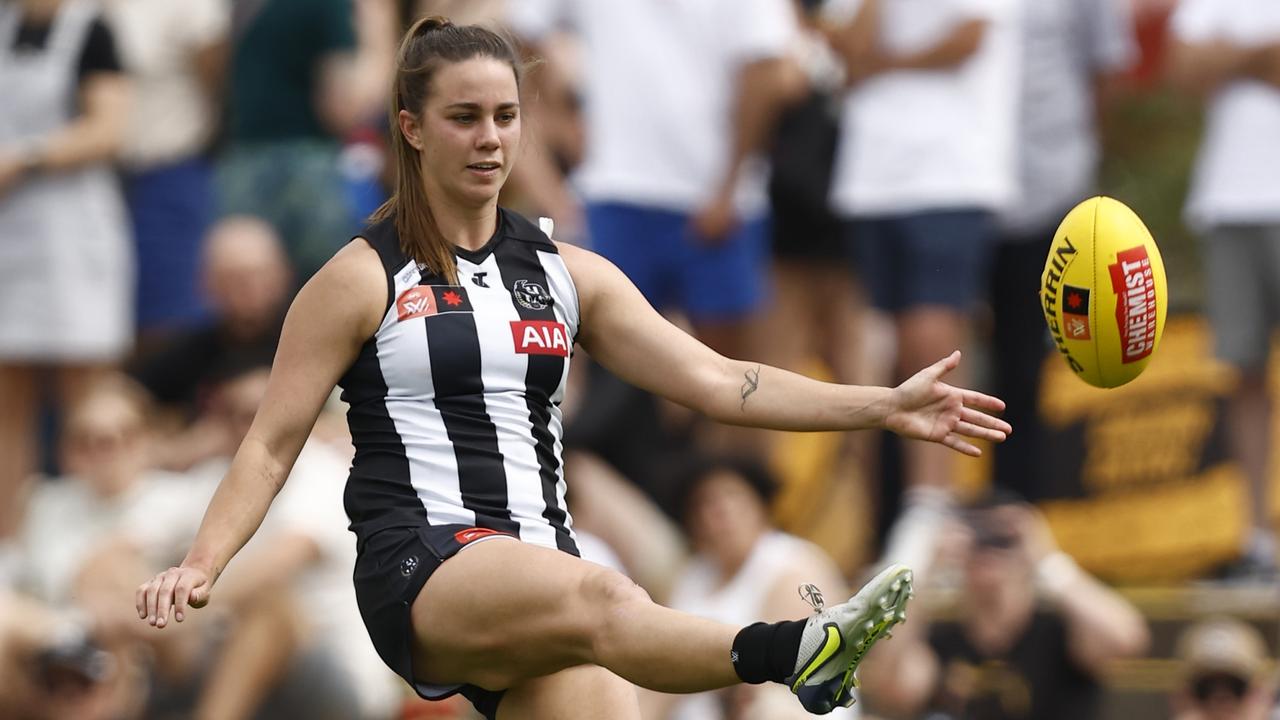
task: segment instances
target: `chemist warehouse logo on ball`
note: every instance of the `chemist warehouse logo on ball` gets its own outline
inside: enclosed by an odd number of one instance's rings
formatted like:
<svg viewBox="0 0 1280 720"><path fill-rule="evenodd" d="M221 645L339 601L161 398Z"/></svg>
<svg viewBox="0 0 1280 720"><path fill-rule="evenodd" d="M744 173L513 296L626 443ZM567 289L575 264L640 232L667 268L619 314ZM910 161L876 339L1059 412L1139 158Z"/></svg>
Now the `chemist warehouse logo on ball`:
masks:
<svg viewBox="0 0 1280 720"><path fill-rule="evenodd" d="M1157 309L1155 287L1149 256L1144 245L1117 252L1117 262L1109 266L1113 291L1117 294L1116 315L1122 346L1122 362L1127 364L1140 360L1150 355L1154 347L1157 324Z"/></svg>

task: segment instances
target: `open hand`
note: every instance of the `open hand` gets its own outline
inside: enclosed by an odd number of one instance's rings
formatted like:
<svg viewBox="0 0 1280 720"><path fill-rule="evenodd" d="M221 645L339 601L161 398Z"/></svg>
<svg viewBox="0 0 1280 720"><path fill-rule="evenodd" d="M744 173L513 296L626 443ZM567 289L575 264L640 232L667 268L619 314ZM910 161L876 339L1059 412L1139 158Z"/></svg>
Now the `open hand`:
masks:
<svg viewBox="0 0 1280 720"><path fill-rule="evenodd" d="M890 430L905 437L936 442L967 455L980 456L982 452L965 438L1002 442L1013 430L1008 423L987 413L1002 411L1006 405L1000 399L977 392L951 386L942 382L942 378L959 364L961 354L957 350L948 357L920 371L893 390L891 409L886 417L885 426Z"/></svg>
<svg viewBox="0 0 1280 720"><path fill-rule="evenodd" d="M179 622L184 620L186 607L201 608L207 604L213 582L209 572L193 567L170 567L139 587L134 595L138 616L156 628L164 628L171 616Z"/></svg>

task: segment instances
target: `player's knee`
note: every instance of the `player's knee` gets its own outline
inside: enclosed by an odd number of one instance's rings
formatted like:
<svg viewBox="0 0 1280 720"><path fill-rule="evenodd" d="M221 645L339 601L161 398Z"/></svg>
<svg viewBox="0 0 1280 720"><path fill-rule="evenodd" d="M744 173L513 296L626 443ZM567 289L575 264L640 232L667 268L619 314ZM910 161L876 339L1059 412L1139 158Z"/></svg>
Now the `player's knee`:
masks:
<svg viewBox="0 0 1280 720"><path fill-rule="evenodd" d="M581 591L582 599L592 621L592 626L589 630L592 649L598 654L621 635L620 631L634 621L635 614L642 608L652 603L648 593L629 578L615 571L602 568L590 572L582 581Z"/></svg>
<svg viewBox="0 0 1280 720"><path fill-rule="evenodd" d="M638 602L645 603L652 602L646 591L625 575L610 569L601 567L588 572L582 582L581 592L585 601L601 609L612 609Z"/></svg>

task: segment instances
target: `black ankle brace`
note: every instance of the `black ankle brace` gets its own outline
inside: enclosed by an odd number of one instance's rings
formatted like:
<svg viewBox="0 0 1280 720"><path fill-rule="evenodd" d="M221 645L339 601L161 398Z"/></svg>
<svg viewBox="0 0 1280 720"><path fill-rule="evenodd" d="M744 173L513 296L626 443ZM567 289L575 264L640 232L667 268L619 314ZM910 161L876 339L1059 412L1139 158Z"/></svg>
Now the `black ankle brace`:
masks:
<svg viewBox="0 0 1280 720"><path fill-rule="evenodd" d="M758 623L745 627L736 635L732 647L731 660L738 675L744 683L759 684L768 681L783 683L795 670L801 639L807 620L772 623Z"/></svg>

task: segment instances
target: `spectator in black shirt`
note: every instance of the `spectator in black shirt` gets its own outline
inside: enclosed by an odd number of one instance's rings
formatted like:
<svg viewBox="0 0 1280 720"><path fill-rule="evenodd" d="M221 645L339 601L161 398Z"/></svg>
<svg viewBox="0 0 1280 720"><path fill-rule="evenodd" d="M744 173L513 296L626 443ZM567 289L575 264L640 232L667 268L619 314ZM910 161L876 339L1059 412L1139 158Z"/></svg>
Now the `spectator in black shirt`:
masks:
<svg viewBox="0 0 1280 720"><path fill-rule="evenodd" d="M202 261L202 282L215 318L210 325L171 337L166 343L137 358L129 371L168 412L170 425L183 425L195 419L197 425L165 445L166 456L156 461L172 469L183 469L204 458L214 443L212 436L201 432L199 416L207 409L211 389L217 382L245 367L271 365L292 283L288 262L281 242L270 225L256 218L237 216L224 219L215 225L206 240Z"/></svg>
<svg viewBox="0 0 1280 720"><path fill-rule="evenodd" d="M963 572L957 619L953 622L930 625L917 606L912 617L895 631L896 639L870 658L864 669L863 686L874 704L896 717L926 717L932 720L1075 720L1098 717L1101 688L1096 677L1109 661L1144 653L1149 634L1141 614L1123 598L1086 573L1058 549L1042 516L1031 506L1002 495L984 501L964 514L965 522L938 543L939 562L952 562ZM926 587L928 568L921 568L917 587ZM908 512L899 523L922 523Z"/></svg>

